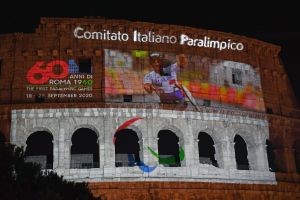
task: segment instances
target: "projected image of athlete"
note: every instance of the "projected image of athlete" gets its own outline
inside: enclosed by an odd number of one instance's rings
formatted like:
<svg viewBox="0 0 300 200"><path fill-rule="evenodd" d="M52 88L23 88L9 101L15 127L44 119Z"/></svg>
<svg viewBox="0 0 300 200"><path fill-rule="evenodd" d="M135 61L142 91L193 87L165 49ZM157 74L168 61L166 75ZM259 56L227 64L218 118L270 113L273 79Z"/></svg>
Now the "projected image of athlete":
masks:
<svg viewBox="0 0 300 200"><path fill-rule="evenodd" d="M182 91L183 94L187 97L188 101L192 103L196 108L198 110L197 106L196 101L193 97L189 90L182 84L180 84L181 81L185 81L184 80L180 80L179 81L180 77L178 74L182 73L187 67L188 63L188 61L187 57L183 54L180 54L176 56L176 61L174 64L166 65L161 68L161 72L160 74L165 77L171 77L168 79L172 80L176 80L175 83L175 87Z"/></svg>
<svg viewBox="0 0 300 200"><path fill-rule="evenodd" d="M144 76L144 88L148 94L152 94L150 93L155 92L160 98L161 103L167 103L186 104L185 97L183 93L178 85L177 78L177 68L181 65L187 65L187 59L177 59L177 63L167 65L166 67L163 67L163 61L162 56L158 53L151 53L150 56L150 64L154 70Z"/></svg>

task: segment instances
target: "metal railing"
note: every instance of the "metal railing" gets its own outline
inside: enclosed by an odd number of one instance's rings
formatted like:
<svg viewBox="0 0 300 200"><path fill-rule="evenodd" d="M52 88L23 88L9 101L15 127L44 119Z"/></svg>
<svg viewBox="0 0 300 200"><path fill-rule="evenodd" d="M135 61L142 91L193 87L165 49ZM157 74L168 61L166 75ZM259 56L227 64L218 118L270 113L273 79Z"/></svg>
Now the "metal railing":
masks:
<svg viewBox="0 0 300 200"><path fill-rule="evenodd" d="M51 163L47 162L47 155L38 155L36 156L25 156L25 162L29 162L38 164L39 166L40 164L41 169L53 169L53 163Z"/></svg>
<svg viewBox="0 0 300 200"><path fill-rule="evenodd" d="M249 170L249 165L241 164L237 164L237 169L240 170Z"/></svg>
<svg viewBox="0 0 300 200"><path fill-rule="evenodd" d="M99 162L71 162L71 164L70 168L77 169L86 169L95 168L99 168Z"/></svg>
<svg viewBox="0 0 300 200"><path fill-rule="evenodd" d="M88 169L89 168L99 168L99 162L95 162L93 158L95 156L91 153L89 154L71 154L71 159L70 168Z"/></svg>
<svg viewBox="0 0 300 200"><path fill-rule="evenodd" d="M135 156L134 154L130 154L122 153L124 154L118 153L116 154L115 155L115 166L118 167L130 167L139 166L140 164L140 162L136 160L135 161Z"/></svg>
<svg viewBox="0 0 300 200"><path fill-rule="evenodd" d="M216 160L213 160L209 157L199 157L199 161L201 164L205 164L212 165L216 167L218 167L218 164Z"/></svg>

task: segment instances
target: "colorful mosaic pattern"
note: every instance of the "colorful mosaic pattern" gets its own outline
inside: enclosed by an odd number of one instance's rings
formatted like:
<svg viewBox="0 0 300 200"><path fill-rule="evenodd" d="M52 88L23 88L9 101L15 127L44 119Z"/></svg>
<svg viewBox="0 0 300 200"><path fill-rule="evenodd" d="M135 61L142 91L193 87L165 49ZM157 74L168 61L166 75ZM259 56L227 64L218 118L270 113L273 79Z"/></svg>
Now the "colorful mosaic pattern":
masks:
<svg viewBox="0 0 300 200"><path fill-rule="evenodd" d="M191 93L196 100L207 100L223 104L231 105L247 109L264 112L265 108L263 99L259 73L250 65L243 63L190 55L185 55L188 59L188 66L177 75L178 84L183 84ZM149 62L149 56L150 52L137 50L130 52L124 52L116 50L105 49L105 93L111 100L117 95L143 95L147 94L143 86L144 76L152 70L153 70ZM171 63L175 63L176 55L172 53L162 53L164 60L168 60ZM143 98L145 103L151 103L152 99ZM236 71L240 72L238 82L237 80Z"/></svg>

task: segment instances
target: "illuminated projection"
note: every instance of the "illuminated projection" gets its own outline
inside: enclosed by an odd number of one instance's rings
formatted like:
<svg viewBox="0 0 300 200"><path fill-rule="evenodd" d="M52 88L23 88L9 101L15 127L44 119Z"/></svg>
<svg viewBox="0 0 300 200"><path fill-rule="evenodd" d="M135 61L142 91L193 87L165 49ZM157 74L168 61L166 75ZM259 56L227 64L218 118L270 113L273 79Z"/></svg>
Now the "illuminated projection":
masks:
<svg viewBox="0 0 300 200"><path fill-rule="evenodd" d="M252 66L248 64L196 55L177 54L165 52L152 52L135 50L125 52L117 50L105 49L105 96L106 102L130 102L153 103L176 104L187 105L192 104L202 106L225 107L234 107L248 109L258 111L265 111L259 74Z"/></svg>
<svg viewBox="0 0 300 200"><path fill-rule="evenodd" d="M116 156L117 158L123 155L123 157L122 162L118 161L117 163L116 161L116 166L121 165L119 166L123 166L125 162L126 163L130 166L139 166L140 170L144 172L148 172L148 173L153 171L158 167L156 166L150 166L146 165L143 161L138 158L137 158L136 154L131 154L137 152L132 152L128 153L127 151L125 152L121 152L122 154L117 155L117 149L119 148L115 147L116 151ZM173 166L178 164L176 161L176 155L170 155L164 156L166 155L160 155L148 146L147 149L152 155L158 159L159 163L159 164L163 164L168 166L173 165ZM113 142L115 146L116 146L117 140L116 134L117 135L122 134L122 135L127 134L129 133L125 129L130 125L139 120L144 119L139 117L137 118L133 118L124 122L122 125L120 125L115 134L113 138ZM182 146L180 146L180 151L178 152L179 162L183 161L185 158L185 154ZM125 130L123 133L121 133L123 129L124 130Z"/></svg>
<svg viewBox="0 0 300 200"><path fill-rule="evenodd" d="M26 77L28 85L26 85L26 96L29 100L34 98L38 102L42 102L48 99L53 99L80 98L84 98L84 99L93 97L92 90L93 92L93 79L91 61L90 59L79 59L79 63L78 65L74 59L70 59L66 61L62 60L42 61L38 61L27 71L27 75Z"/></svg>

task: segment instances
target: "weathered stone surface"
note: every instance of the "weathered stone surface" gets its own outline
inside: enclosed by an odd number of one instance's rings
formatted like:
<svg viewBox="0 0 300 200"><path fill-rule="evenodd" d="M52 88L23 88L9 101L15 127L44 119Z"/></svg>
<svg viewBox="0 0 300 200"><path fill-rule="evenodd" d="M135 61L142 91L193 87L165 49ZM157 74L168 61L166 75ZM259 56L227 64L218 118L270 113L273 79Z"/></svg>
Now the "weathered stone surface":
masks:
<svg viewBox="0 0 300 200"><path fill-rule="evenodd" d="M156 170L150 173L146 173L141 171L138 166L134 167L121 167L115 168L115 153L113 141L113 137L118 127L126 121L134 118L132 114L134 112L136 117L142 117L144 113L148 111L143 109L117 108L84 108L68 109L64 109L56 109L54 115L52 109L35 109L13 110L12 115L11 142L20 146L26 146L26 141L29 135L37 131L47 131L53 135L54 145L54 164L53 168L60 174L68 179L80 181L126 181L130 180L135 181L190 181L248 183L262 183L275 184L275 174L269 171L265 145L266 138L269 138L268 123L265 119L240 117L216 113L210 113L205 121L200 119L208 113L192 112L193 111L186 112L185 118L180 117L183 113L180 111L163 110L157 109L158 116L154 117L151 111L142 119L127 127L138 133L139 140L145 142L140 144L140 157L144 158L148 157L148 161L153 165L157 165ZM78 128L89 128L97 133L99 144L99 152L100 168L88 169L69 169L71 141L72 135ZM149 159L150 154L146 147L149 146L154 149L158 149L157 145L157 141L149 141L149 138L157 138L158 132L165 129L173 131L179 138L180 144L183 148L185 152L185 159L182 163L183 167L174 167L168 168L158 164L158 160ZM205 164L200 164L198 153L198 144L197 142L198 134L203 131L208 133L213 139L216 146L216 159L220 164L220 168ZM236 166L233 140L236 133L243 137L248 147L248 157L250 165L250 171L241 170L237 170ZM174 118L169 117L171 112ZM219 119L215 120L217 114Z"/></svg>
<svg viewBox="0 0 300 200"><path fill-rule="evenodd" d="M66 179L91 181L90 186L95 195L101 195L103 199L260 199L299 199L299 187L300 179L296 169L300 162L299 152L300 130L300 111L283 65L279 57L280 47L253 39L228 33L171 25L164 25L141 22L132 22L124 20L92 19L42 18L40 24L35 33L20 33L0 35L0 58L2 62L0 81L0 129L5 135L8 141L20 145L26 145L26 140L32 132L45 129L54 135L54 167L59 174L63 174ZM199 112L192 108L182 111L177 107L171 105L118 103L103 103L104 97L102 87L103 71L103 48L131 50L136 49L166 52L184 52L188 54L196 54L251 64L260 75L265 106L273 113L269 114L203 107L199 107ZM86 102L74 102L69 99L60 99L38 104L34 100L25 98L26 73L37 60L65 59L86 56L98 61L93 63L95 84L93 92L93 99ZM156 139L159 128L169 128L174 131L181 137L187 156L185 164L180 170L160 167L151 174L142 174L140 170L135 168L127 169L114 167L114 147L111 142L116 129L124 120L140 116L145 117L144 122L138 122L130 127L141 132L140 137L144 139L143 146L150 145L157 151L157 143ZM131 31L137 28L141 30L152 30L161 34L177 35L181 33L198 36L209 34L212 38L225 39L229 38L246 44L246 51L241 52L223 51L216 49L194 48L182 46L143 44L131 42L124 44L108 41L74 41L71 36L74 27L83 24L85 28L96 30L117 28L122 31ZM81 127L89 127L99 134L100 168L86 170L70 169L70 149L72 132ZM196 140L200 131L206 131L215 141L216 155L220 168L199 164ZM242 135L249 146L250 171L239 171L235 169L233 138L237 133ZM268 183L275 183L274 173L268 172L264 144L268 138L275 147L276 186ZM158 162L144 150L143 155L145 163L153 166Z"/></svg>

